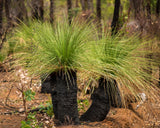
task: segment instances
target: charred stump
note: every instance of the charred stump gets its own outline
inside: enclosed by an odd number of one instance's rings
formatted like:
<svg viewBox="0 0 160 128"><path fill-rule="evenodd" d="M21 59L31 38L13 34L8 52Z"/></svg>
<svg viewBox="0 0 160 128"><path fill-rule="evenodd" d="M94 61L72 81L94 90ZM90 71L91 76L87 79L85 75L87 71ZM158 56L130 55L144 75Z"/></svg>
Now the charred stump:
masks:
<svg viewBox="0 0 160 128"><path fill-rule="evenodd" d="M99 121L103 121L106 117L106 116L108 113L110 109L109 96L107 90L106 92L107 83L106 79L102 78L99 79L99 84L98 88L95 89L92 95L91 94L92 103L90 107L80 118L81 121L92 121L90 122Z"/></svg>
<svg viewBox="0 0 160 128"><path fill-rule="evenodd" d="M49 78L44 81L42 85L44 88L44 86L48 86L53 89L47 90L45 91L50 91L47 93L51 93L53 108L54 113L55 115L55 119L60 120L58 121L62 124L78 124L79 122L78 110L77 101L77 79L76 72L74 71L69 71L67 74L62 71L60 72L50 74Z"/></svg>

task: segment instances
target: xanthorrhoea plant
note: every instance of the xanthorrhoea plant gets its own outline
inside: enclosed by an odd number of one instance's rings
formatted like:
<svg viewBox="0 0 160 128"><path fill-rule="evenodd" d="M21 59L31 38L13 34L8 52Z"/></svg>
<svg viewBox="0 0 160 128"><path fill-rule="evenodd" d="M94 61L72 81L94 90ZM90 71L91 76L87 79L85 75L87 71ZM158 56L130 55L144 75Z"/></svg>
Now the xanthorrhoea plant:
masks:
<svg viewBox="0 0 160 128"><path fill-rule="evenodd" d="M69 25L67 21L60 21L53 26L47 23L34 22L28 25L22 25L16 30L13 41L17 42L15 50L16 63L25 67L31 74L37 75L48 74L49 76L47 80L52 88L51 91L53 106L56 120L57 119L62 123L75 123L73 124L79 123L79 120L77 108L77 84L76 79L77 81L76 71L84 68L85 67L86 61L84 54L86 51L87 41L91 39L92 31L90 25L85 23L81 24L76 21Z"/></svg>
<svg viewBox="0 0 160 128"><path fill-rule="evenodd" d="M109 111L110 105L109 107L109 102L105 101L109 99L111 104L116 104L121 106L122 99L120 98L120 92L123 92L127 91L130 92L138 99L137 93L143 92L150 97L157 97L156 93L158 88L151 82L151 75L147 71L150 67L148 61L152 62L152 64L157 63L153 60L148 60L145 56L146 54L150 54L152 51L147 50L146 47L149 42L138 38L138 36L134 35L130 37L124 34L118 34L113 37L108 33L104 32L101 39L91 43L89 48L91 51L86 55L89 59L88 63L92 64L92 68L90 65L90 71L96 73L94 74L99 74L99 86L93 93L91 97L92 99L92 103L91 107L87 111L87 112L82 115L80 119L90 121L99 121L103 120ZM121 96L125 95L122 93ZM103 90L102 88L103 85Z"/></svg>

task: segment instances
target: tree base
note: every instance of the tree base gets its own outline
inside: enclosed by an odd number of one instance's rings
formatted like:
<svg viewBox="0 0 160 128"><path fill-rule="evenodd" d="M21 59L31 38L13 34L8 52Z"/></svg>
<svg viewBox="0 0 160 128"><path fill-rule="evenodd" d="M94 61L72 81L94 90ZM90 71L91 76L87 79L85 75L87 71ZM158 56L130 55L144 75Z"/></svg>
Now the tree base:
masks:
<svg viewBox="0 0 160 128"><path fill-rule="evenodd" d="M103 78L102 77L99 81L99 87L95 89L92 95L91 94L92 103L90 107L80 118L81 121L89 121L93 122L98 121L103 121L106 117L106 116L108 113L110 109L109 98L108 92L107 92L105 88L106 86L106 80Z"/></svg>
<svg viewBox="0 0 160 128"><path fill-rule="evenodd" d="M77 82L76 72L72 71L70 71L66 74L65 72L61 71L59 72L50 74L50 87L54 87L53 91L52 89L51 92L52 102L53 106L53 110L55 115L55 119L59 120L59 123L62 124L68 125L71 124L79 124L78 108L77 103Z"/></svg>

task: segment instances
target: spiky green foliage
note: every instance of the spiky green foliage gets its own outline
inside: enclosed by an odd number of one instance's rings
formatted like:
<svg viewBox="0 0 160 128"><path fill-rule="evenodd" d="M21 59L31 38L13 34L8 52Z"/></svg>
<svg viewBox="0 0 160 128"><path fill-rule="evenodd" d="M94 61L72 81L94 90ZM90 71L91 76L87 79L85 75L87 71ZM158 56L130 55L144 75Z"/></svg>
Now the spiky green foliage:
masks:
<svg viewBox="0 0 160 128"><path fill-rule="evenodd" d="M156 93L155 92L157 91L157 87L152 83L152 80L157 80L151 76L149 69L150 70L152 64L152 66L156 63L153 59L149 58L146 58L146 55L151 54L152 54L152 50L151 52L147 47L149 43L150 42L145 39L141 39L137 36L135 35L131 36L128 36L124 34L118 34L113 37L112 38L108 32L103 32L102 37L96 41L91 43L90 47L90 51L87 56L90 58L88 63L92 64L91 71L97 74L101 77L104 77L109 80L116 80L121 91L122 92L128 91L136 96L138 92L143 92L150 96L157 97Z"/></svg>
<svg viewBox="0 0 160 128"><path fill-rule="evenodd" d="M92 31L90 25L85 23L81 24L76 21L70 25L68 25L67 21L61 22L63 21L59 21L59 22L55 24L55 27L48 23L45 23L35 22L28 25L23 24L25 25L20 26L20 28L16 30L14 38L14 41L17 42L15 52L16 50L16 54L15 56L18 64L20 64L26 67L29 71L30 72L37 75L54 72L61 70L69 71L70 69L72 70L76 70L82 68L85 63L86 63L84 58L85 58L84 54L86 49L86 42L91 39L91 33Z"/></svg>
<svg viewBox="0 0 160 128"><path fill-rule="evenodd" d="M45 73L49 73L58 71L63 70L67 71L72 70L84 70L88 72L83 75L89 74L93 76L105 77L107 79L112 79L116 80L121 91L128 90L135 95L139 92L145 92L146 94L154 96L156 88L153 84L151 80L151 75L149 72L150 64L147 62L151 62L153 66L157 64L150 58L146 58L147 54L153 53L147 49L148 41L141 39L134 35L132 36L128 36L124 34L120 34L113 37L111 37L109 32L103 32L101 39L98 34L92 32L96 30L91 29L90 25L85 23L81 24L77 22L73 22L69 27L67 21L57 23L53 26L47 23L34 22L28 25L24 25L20 26L20 28L16 30L14 38L11 40L16 43L15 55L17 64L25 66L29 72L35 75L40 75Z"/></svg>

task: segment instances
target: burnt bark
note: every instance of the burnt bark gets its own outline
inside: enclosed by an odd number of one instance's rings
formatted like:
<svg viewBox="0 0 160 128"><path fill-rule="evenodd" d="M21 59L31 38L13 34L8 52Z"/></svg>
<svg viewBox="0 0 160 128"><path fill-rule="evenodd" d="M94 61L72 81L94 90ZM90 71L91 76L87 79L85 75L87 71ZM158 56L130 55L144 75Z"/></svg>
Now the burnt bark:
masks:
<svg viewBox="0 0 160 128"><path fill-rule="evenodd" d="M67 74L63 72L65 71L61 71L59 72L50 74L50 78L41 85L45 86L45 82L51 85L49 86L52 87L51 92L52 101L54 114L55 114L55 119L59 120L60 123L65 124L78 124L79 122L78 110L77 101L77 79L76 72L74 71L69 71Z"/></svg>
<svg viewBox="0 0 160 128"><path fill-rule="evenodd" d="M0 0L0 39L2 35L3 23L3 5L4 1L2 0Z"/></svg>
<svg viewBox="0 0 160 128"><path fill-rule="evenodd" d="M111 25L112 31L112 35L113 35L117 34L118 30L119 20L119 16L120 4L120 0L115 0L114 12L113 19Z"/></svg>
<svg viewBox="0 0 160 128"><path fill-rule="evenodd" d="M160 9L160 0L157 0L156 7L156 13L157 17L159 17Z"/></svg>
<svg viewBox="0 0 160 128"><path fill-rule="evenodd" d="M97 17L100 22L101 18L101 0L97 0L96 6L97 16Z"/></svg>
<svg viewBox="0 0 160 128"><path fill-rule="evenodd" d="M55 1L54 0L50 0L50 22L53 23L54 21L54 17L55 19L54 14L54 6L55 2L54 4Z"/></svg>
<svg viewBox="0 0 160 128"><path fill-rule="evenodd" d="M107 83L106 79L102 78L99 79L99 84L98 88L95 88L95 89L92 95L91 94L92 103L90 107L80 118L81 121L89 121L93 122L98 121L103 121L106 117L106 116L108 113L110 109L109 97L108 93L106 89L107 87Z"/></svg>
<svg viewBox="0 0 160 128"><path fill-rule="evenodd" d="M72 21L72 0L67 0L67 4L68 14L68 21L70 25Z"/></svg>
<svg viewBox="0 0 160 128"><path fill-rule="evenodd" d="M101 0L97 0L96 3L96 12L98 23L97 21L97 26L99 37L100 39L102 36L102 30L101 17Z"/></svg>

